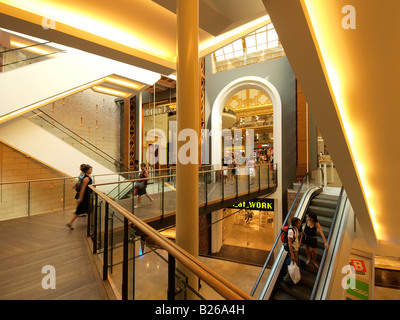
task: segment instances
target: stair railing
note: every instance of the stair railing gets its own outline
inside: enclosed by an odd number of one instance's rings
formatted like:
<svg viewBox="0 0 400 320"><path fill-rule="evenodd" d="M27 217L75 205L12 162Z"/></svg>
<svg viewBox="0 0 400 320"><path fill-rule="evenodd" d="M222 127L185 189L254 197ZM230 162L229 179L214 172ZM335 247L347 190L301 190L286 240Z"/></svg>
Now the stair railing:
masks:
<svg viewBox="0 0 400 320"><path fill-rule="evenodd" d="M255 300L249 295L240 289L217 273L186 251L173 242L162 235L143 221L104 194L92 185L89 187L93 193L95 206L90 206L91 212L88 216L93 217L94 223L93 253L95 253L101 248L97 248L96 233L102 230L97 230L98 212L97 203L100 199L105 205L105 209L103 217L104 221L104 240L102 245L103 253L103 268L102 272L104 281L108 279L109 265L109 249L111 245L111 239L109 239L109 231L108 221L111 208L123 217L123 251L122 274L122 284L121 291L122 301L129 298L128 290L129 272L128 268L129 254L128 256L129 238L129 225L131 225L148 239L151 239L152 243L159 248L165 250L168 254L168 271L166 276L168 277L168 291L167 300L174 300L177 290L175 282L176 272L176 262L180 262L184 266L192 273L198 277L224 298L230 300ZM135 277L134 271L132 276Z"/></svg>
<svg viewBox="0 0 400 320"><path fill-rule="evenodd" d="M26 58L0 65L0 70L2 70L2 68L17 64L23 62L40 59L40 58L49 56L60 53L64 53L68 51L66 50L56 50L56 51L48 53L43 53L45 54L36 53L39 55L32 57ZM11 52L25 50L29 50L30 48L34 48L38 46L45 45L49 45L47 44L52 43L51 41L47 41L45 42L37 43L30 45L25 46L16 48L8 49L0 52L0 54L7 54Z"/></svg>
<svg viewBox="0 0 400 320"><path fill-rule="evenodd" d="M129 169L124 166L122 162L118 160L107 154L107 153L96 146L68 128L45 112L40 109L36 109L40 112L36 112L35 110L31 111L36 117L47 123L52 127L57 129L63 134L69 137L77 142L81 145L106 161L119 169L119 171L129 171Z"/></svg>

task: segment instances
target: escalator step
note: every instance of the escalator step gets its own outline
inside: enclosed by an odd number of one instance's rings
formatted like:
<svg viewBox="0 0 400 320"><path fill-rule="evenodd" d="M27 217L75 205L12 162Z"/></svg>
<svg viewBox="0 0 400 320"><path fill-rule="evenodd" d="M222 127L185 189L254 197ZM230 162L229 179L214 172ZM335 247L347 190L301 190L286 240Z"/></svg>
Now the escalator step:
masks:
<svg viewBox="0 0 400 320"><path fill-rule="evenodd" d="M299 257L300 255L301 259L305 259L305 261L307 260L306 251L306 250L305 246L302 246L299 250ZM320 261L322 257L324 250L325 249L319 248L317 246L316 250L317 254L317 261Z"/></svg>
<svg viewBox="0 0 400 320"><path fill-rule="evenodd" d="M293 295L287 294L285 291L279 290L271 297L271 300L299 300L295 298L297 297L291 296Z"/></svg>
<svg viewBox="0 0 400 320"><path fill-rule="evenodd" d="M333 195L325 193L321 193L314 198L316 199L321 199L334 201L338 202L337 201L339 197L337 195Z"/></svg>
<svg viewBox="0 0 400 320"><path fill-rule="evenodd" d="M301 284L312 289L314 285L316 277L317 271L317 269L313 266L309 266L305 269L301 269Z"/></svg>
<svg viewBox="0 0 400 320"><path fill-rule="evenodd" d="M285 294L293 297L293 299L300 300L309 300L310 297L312 292L312 289L299 283L299 284L289 286L283 281L281 281L278 286L278 291L283 291Z"/></svg>
<svg viewBox="0 0 400 320"><path fill-rule="evenodd" d="M337 201L333 200L329 200L325 199L314 198L311 202L312 205L335 209L337 204Z"/></svg>
<svg viewBox="0 0 400 320"><path fill-rule="evenodd" d="M317 215L318 220L321 226L322 227L326 227L330 229L333 219L330 217L323 216L319 215Z"/></svg>
<svg viewBox="0 0 400 320"><path fill-rule="evenodd" d="M310 205L307 212L310 213L316 214L318 217L322 216L326 217L333 218L335 211L335 209L333 208L328 208L319 206L311 205Z"/></svg>

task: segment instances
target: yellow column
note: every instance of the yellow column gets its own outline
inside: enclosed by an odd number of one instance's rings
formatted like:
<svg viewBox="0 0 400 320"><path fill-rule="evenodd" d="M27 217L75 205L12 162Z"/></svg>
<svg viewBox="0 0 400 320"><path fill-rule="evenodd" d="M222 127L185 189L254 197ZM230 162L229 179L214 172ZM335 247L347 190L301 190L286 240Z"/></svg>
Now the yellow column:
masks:
<svg viewBox="0 0 400 320"><path fill-rule="evenodd" d="M199 5L198 0L177 0L177 128L178 136L185 129L194 130L199 136L199 42L198 38L199 24ZM198 164L189 162L188 164L182 163L179 154L180 147L186 144L190 140L180 142L178 137L178 143L176 195L177 200L176 225L176 243L191 254L197 257L199 248L198 240L199 236L198 195ZM194 288L198 289L198 279L194 275L190 273L178 263L178 268L183 271L188 276L190 285ZM194 145L189 151L194 153L192 158L198 160L198 139L191 139L190 143Z"/></svg>

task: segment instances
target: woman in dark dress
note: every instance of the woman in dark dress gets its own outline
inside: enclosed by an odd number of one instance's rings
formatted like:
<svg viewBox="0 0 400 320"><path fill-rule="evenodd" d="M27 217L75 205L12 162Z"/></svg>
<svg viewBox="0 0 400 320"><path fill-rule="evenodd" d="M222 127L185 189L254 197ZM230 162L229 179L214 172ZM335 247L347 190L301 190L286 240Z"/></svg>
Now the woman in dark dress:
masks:
<svg viewBox="0 0 400 320"><path fill-rule="evenodd" d="M89 206L90 190L87 186L93 183L92 182L90 175L92 172L92 168L90 165L86 165L82 167L82 171L84 174L81 184L77 199L77 208L72 219L67 225L71 230L73 230L73 226L72 225L75 220L78 216L88 212Z"/></svg>
<svg viewBox="0 0 400 320"><path fill-rule="evenodd" d="M317 253L316 254L317 242L317 231L319 232L324 242L325 247L329 249L329 246L324 235L322 228L315 214L309 214L303 227L303 232L302 243L306 245L307 263L308 266L311 260L310 249L311 247L312 257L312 262L315 267L318 268L316 261Z"/></svg>
<svg viewBox="0 0 400 320"><path fill-rule="evenodd" d="M141 198L142 195L146 195L146 196L150 201L150 203L152 203L154 199L148 194L146 188L147 188L148 180L149 179L144 180L140 181L140 187L136 186L138 198L138 202L135 208L140 208ZM149 176L149 174L145 163L142 163L141 166L141 172L139 178L144 179L142 178L148 178Z"/></svg>

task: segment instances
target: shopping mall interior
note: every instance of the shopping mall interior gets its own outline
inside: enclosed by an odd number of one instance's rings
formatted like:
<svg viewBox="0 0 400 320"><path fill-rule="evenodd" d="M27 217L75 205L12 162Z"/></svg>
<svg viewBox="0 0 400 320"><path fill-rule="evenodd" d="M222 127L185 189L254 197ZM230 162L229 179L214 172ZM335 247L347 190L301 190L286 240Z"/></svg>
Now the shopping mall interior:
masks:
<svg viewBox="0 0 400 320"><path fill-rule="evenodd" d="M398 30L398 4L390 2L385 10L376 1L300 0L229 0L181 0L89 1L12 0L0 2L0 243L0 300L8 300L320 300L400 300L400 235L395 193L398 189L394 165L400 154L395 142L399 136L396 120L400 118L395 97L400 70L397 60L400 44L394 44L390 30ZM302 231L309 222L310 214L318 217L317 249L310 251L308 244L300 243L298 251L301 279L297 284L285 280L291 256L282 246L282 227L299 217ZM83 163L92 166L91 183L83 192L89 194L86 214L77 216L77 185Z"/></svg>

